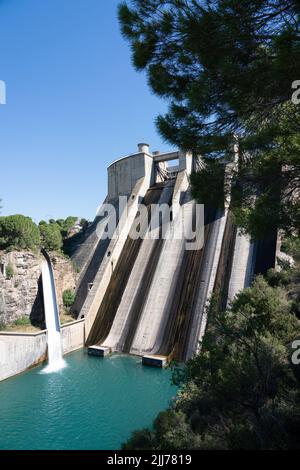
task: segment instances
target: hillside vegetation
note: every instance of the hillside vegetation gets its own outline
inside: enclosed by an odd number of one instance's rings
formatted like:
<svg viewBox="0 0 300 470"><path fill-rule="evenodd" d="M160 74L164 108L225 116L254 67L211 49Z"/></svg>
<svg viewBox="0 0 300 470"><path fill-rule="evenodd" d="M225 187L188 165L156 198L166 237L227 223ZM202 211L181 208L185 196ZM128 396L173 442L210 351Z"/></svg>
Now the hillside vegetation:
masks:
<svg viewBox="0 0 300 470"><path fill-rule="evenodd" d="M71 232L78 218L70 216L65 219L59 219L56 221L52 219L47 222L42 220L38 225L29 217L20 214L0 217L0 250L26 250L39 251L42 247L49 251L63 251L64 247L64 241L73 234ZM85 219L81 219L79 229L86 223Z"/></svg>
<svg viewBox="0 0 300 470"><path fill-rule="evenodd" d="M300 348L298 344L298 351L292 347L295 339L300 339L300 297L299 288L300 272L300 250L297 255L298 263L292 268L286 268L280 272L270 271L266 277L258 276L251 287L244 290L236 296L231 308L224 312L217 311L213 300L209 312L208 328L204 338L200 354L188 362L185 368L175 368L173 378L176 383L181 385L181 389L171 407L156 418L153 429L146 429L135 432L123 449L300 449ZM298 364L291 362L294 353L294 361L298 358Z"/></svg>

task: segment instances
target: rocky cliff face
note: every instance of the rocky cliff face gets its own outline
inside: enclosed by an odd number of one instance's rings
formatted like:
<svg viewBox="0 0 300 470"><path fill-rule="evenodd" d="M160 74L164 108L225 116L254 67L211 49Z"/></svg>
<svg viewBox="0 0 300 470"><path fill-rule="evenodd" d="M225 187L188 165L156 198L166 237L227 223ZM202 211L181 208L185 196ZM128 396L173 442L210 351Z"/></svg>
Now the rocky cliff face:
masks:
<svg viewBox="0 0 300 470"><path fill-rule="evenodd" d="M78 275L75 270L74 267L69 259L55 255L50 257L53 265L54 274L58 301L60 313L63 309L63 291L67 289L75 290L76 286Z"/></svg>
<svg viewBox="0 0 300 470"><path fill-rule="evenodd" d="M43 258L40 254L36 254L29 252L20 252L14 251L9 253L0 252L0 325L6 325L11 324L23 316L28 316L33 324L44 328L44 312L42 292L41 273L41 265ZM62 294L65 289L74 289L76 285L77 275L70 261L62 257L56 255L51 257L53 265L56 284L58 301L61 312L63 308Z"/></svg>

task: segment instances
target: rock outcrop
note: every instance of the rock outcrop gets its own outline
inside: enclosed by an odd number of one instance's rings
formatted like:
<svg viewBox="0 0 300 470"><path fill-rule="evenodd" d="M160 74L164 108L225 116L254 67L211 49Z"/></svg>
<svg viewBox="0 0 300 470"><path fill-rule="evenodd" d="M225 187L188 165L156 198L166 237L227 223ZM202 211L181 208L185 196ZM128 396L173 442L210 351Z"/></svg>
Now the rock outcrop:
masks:
<svg viewBox="0 0 300 470"><path fill-rule="evenodd" d="M26 251L14 251L6 253L2 251L0 254L0 325L8 325L13 323L20 318L26 316L30 318L32 324L44 328L44 313L41 278L41 265L43 258L40 254L36 254ZM71 262L67 259L61 256L55 255L51 256L53 264L57 291L57 295L60 311L62 311L63 307L62 294L65 289L74 289L76 286L77 275Z"/></svg>
<svg viewBox="0 0 300 470"><path fill-rule="evenodd" d="M63 291L68 289L75 290L78 276L78 274L75 270L74 266L70 260L62 256L52 255L51 259L53 267L55 280L57 295L60 313L63 309Z"/></svg>

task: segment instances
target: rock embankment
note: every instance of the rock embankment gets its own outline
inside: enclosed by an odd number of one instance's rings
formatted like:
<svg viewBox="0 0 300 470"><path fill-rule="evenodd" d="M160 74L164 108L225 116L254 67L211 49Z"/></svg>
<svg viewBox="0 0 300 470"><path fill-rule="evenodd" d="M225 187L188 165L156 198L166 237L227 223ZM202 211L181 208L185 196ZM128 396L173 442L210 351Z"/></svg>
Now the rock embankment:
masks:
<svg viewBox="0 0 300 470"><path fill-rule="evenodd" d="M0 327L12 324L20 319L28 317L33 325L44 328L44 312L42 292L41 273L41 265L43 258L40 254L36 254L28 251L18 251L6 252L0 251ZM75 289L78 276L71 262L67 259L54 253L51 257L53 263L57 292L58 300L60 311L63 311L63 305L62 296L64 289Z"/></svg>

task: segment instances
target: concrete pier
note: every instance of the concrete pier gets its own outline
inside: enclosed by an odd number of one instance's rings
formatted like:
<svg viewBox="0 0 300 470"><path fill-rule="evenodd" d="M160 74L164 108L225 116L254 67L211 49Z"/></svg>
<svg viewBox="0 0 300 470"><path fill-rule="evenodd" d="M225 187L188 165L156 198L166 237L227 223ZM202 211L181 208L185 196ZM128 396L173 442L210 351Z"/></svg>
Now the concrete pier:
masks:
<svg viewBox="0 0 300 470"><path fill-rule="evenodd" d="M148 366L160 367L161 368L166 367L168 363L167 358L168 357L156 355L146 355L142 357L142 364Z"/></svg>
<svg viewBox="0 0 300 470"><path fill-rule="evenodd" d="M91 355L100 357L104 357L109 355L110 353L111 355L111 349L107 347L95 345L88 347L88 354Z"/></svg>

